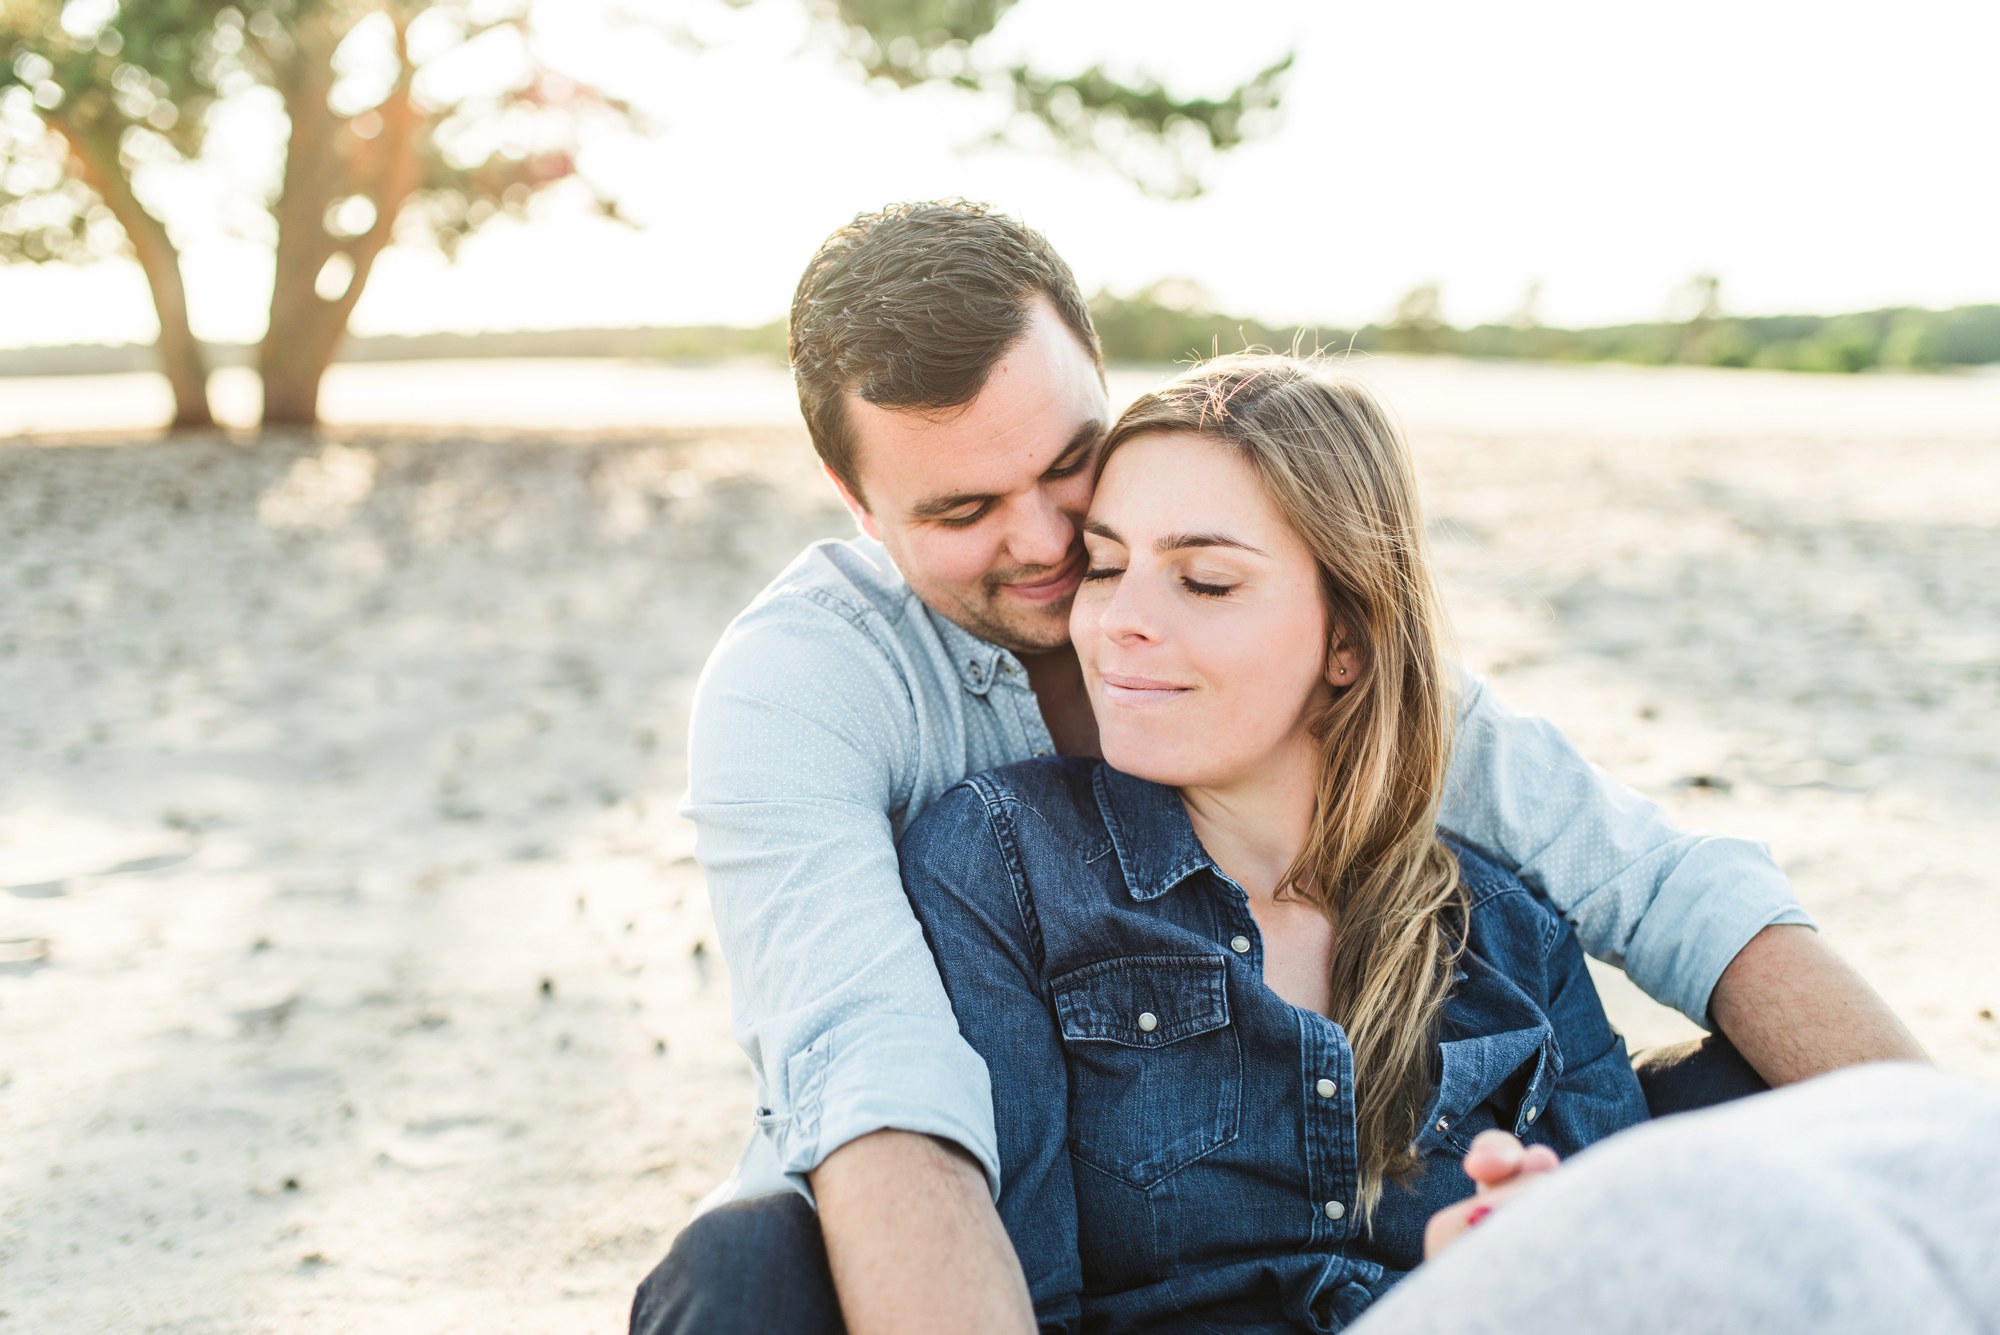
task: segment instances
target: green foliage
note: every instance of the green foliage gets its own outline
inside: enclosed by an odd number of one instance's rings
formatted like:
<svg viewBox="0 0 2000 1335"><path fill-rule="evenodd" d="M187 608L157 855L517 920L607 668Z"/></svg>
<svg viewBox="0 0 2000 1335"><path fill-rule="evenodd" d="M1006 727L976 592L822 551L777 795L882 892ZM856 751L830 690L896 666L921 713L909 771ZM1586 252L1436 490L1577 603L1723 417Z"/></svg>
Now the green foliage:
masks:
<svg viewBox="0 0 2000 1335"><path fill-rule="evenodd" d="M1273 326L1207 310L1205 296L1186 282L1166 282L1125 298L1101 293L1091 304L1106 358L1112 361L1171 362L1256 346L1458 355L1467 357L1743 367L1828 373L1852 373L1874 369L1925 370L2000 363L2000 305L1969 306L1941 312L1904 308L1837 316L1726 317L1714 313L1713 289L1696 290L1693 320L1563 330L1518 322L1456 329L1443 321L1437 285L1423 284L1404 297L1388 321L1351 330Z"/></svg>
<svg viewBox="0 0 2000 1335"><path fill-rule="evenodd" d="M1068 152L1105 162L1148 193L1176 199L1200 194L1208 160L1261 131L1274 117L1294 55L1288 51L1219 97L1178 96L1150 78L1120 76L1099 63L1076 74L1059 76L1024 65L999 66L983 58L981 44L1017 0L807 0L834 30L842 49L868 77L883 79L903 88L932 83L1009 94L1018 117L1041 126Z"/></svg>
<svg viewBox="0 0 2000 1335"><path fill-rule="evenodd" d="M209 110L217 95L213 50L190 32L208 29L218 6L205 0L168 0L112 10L93 23L89 7L44 0L0 0L0 259L81 261L108 252L123 242L116 220L97 193L68 169L72 143L97 144L107 161L132 174L151 164L184 162L200 154ZM57 124L68 133L68 143L49 129Z"/></svg>
<svg viewBox="0 0 2000 1335"><path fill-rule="evenodd" d="M718 326L672 327L652 331L650 353L659 360L692 363L752 359L783 362L787 354L787 327L785 321L775 321L769 324L752 328L735 328Z"/></svg>
<svg viewBox="0 0 2000 1335"><path fill-rule="evenodd" d="M1191 284L1171 281L1157 284L1127 298L1101 292L1090 302L1093 319L1106 359L1113 361L1164 363L1190 361L1251 346L1290 346L1291 334L1252 320L1239 320L1200 309L1206 296Z"/></svg>

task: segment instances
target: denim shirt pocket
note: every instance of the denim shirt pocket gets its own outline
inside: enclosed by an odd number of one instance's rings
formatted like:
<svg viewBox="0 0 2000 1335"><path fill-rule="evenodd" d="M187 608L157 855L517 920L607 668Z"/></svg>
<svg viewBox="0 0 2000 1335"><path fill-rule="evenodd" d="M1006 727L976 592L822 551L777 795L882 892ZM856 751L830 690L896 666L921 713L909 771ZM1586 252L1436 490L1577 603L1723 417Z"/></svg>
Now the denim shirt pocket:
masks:
<svg viewBox="0 0 2000 1335"><path fill-rule="evenodd" d="M1230 1022L1226 958L1218 956L1154 955L1117 958L1085 966L1050 980L1070 1076L1069 1133L1072 1152L1081 1161L1143 1190L1232 1140L1238 1135L1242 1094L1242 1057L1238 1033Z"/></svg>

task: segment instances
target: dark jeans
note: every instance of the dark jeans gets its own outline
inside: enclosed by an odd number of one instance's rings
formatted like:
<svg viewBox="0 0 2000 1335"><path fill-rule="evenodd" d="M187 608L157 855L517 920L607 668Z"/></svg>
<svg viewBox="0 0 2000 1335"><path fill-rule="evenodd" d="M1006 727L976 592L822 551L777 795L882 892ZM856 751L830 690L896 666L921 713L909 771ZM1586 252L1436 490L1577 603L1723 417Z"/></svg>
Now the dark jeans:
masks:
<svg viewBox="0 0 2000 1335"><path fill-rule="evenodd" d="M1653 1118L1705 1108L1768 1090L1768 1085L1723 1035L1713 1034L1704 1038L1650 1048L1635 1054L1632 1062Z"/></svg>
<svg viewBox="0 0 2000 1335"><path fill-rule="evenodd" d="M631 1335L845 1335L816 1213L803 1195L784 1191L719 1206L691 1223L676 1239L669 1252L637 1290L630 1321Z"/></svg>
<svg viewBox="0 0 2000 1335"><path fill-rule="evenodd" d="M845 1335L816 1214L802 1195L784 1192L743 1200L714 1210L689 1225L637 1291L630 1322L631 1335ZM1767 1086L1724 1038L1717 1036L1649 1049L1632 1059L1653 1117L1691 1111L1766 1090Z"/></svg>

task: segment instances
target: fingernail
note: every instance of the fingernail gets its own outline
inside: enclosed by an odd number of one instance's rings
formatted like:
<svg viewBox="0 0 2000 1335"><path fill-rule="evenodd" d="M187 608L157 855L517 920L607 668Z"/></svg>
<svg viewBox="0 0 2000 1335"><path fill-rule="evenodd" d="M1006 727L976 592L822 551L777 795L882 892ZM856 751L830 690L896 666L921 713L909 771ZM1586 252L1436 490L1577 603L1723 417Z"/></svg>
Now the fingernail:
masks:
<svg viewBox="0 0 2000 1335"><path fill-rule="evenodd" d="M1475 1207L1467 1214L1467 1227L1476 1226L1492 1213L1492 1207L1487 1205L1480 1205Z"/></svg>

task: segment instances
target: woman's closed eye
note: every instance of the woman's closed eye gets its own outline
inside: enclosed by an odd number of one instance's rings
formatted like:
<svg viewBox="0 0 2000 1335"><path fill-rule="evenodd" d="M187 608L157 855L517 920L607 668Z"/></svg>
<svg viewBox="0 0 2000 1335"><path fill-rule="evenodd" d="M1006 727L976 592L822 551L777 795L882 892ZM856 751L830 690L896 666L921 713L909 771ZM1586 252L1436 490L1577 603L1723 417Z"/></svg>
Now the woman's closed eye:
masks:
<svg viewBox="0 0 2000 1335"><path fill-rule="evenodd" d="M1200 580L1188 575L1181 575L1179 581L1188 592L1206 598L1223 598L1234 592L1237 586ZM1085 583L1094 583L1122 575L1125 571L1125 567L1108 565L1093 565L1086 568L1081 578Z"/></svg>
<svg viewBox="0 0 2000 1335"><path fill-rule="evenodd" d="M1181 576L1181 584L1190 592L1203 597L1217 598L1226 597L1234 591L1235 586L1201 581L1189 576Z"/></svg>

